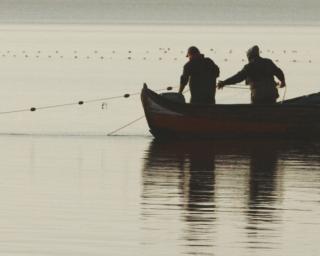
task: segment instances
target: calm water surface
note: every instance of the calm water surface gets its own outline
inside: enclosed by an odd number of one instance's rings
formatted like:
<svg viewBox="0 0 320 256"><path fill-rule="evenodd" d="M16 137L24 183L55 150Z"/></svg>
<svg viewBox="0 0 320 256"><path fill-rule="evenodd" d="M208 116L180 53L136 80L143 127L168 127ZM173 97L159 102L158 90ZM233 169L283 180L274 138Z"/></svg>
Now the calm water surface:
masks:
<svg viewBox="0 0 320 256"><path fill-rule="evenodd" d="M270 141L206 141L156 142L150 137L120 136L116 137L56 136L1 136L0 163L0 231L0 255L302 255L319 255L320 217L320 144L314 142Z"/></svg>

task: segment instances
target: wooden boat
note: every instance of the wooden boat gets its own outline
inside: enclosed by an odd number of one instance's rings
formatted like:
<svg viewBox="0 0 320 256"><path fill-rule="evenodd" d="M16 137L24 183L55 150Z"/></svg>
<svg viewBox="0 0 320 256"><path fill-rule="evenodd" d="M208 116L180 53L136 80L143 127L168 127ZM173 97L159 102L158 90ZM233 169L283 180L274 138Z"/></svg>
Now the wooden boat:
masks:
<svg viewBox="0 0 320 256"><path fill-rule="evenodd" d="M310 105L305 97L301 97L289 100L283 104L265 105L237 104L224 105L220 104L212 105L190 104L175 102L164 97L148 89L145 84L141 94L142 102L145 114L151 133L157 138L201 138L266 137L295 138L311 138L320 137L320 95L312 95ZM304 99L301 104L299 99Z"/></svg>

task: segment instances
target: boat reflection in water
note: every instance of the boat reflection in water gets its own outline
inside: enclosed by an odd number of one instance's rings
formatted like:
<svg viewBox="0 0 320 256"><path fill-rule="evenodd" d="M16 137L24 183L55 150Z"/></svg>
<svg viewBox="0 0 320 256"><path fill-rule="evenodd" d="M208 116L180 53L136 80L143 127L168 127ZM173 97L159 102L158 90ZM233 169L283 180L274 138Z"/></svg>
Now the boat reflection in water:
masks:
<svg viewBox="0 0 320 256"><path fill-rule="evenodd" d="M303 177L308 173L315 176L319 181L320 175L319 165L320 161L319 145L299 142L273 141L219 141L215 142L197 141L188 141L160 142L152 141L146 154L142 177L143 184L142 199L143 204L142 215L144 222L144 228L160 235L165 230L166 235L164 239L177 240L183 253L194 255L206 255L210 252L226 255L236 250L237 255L245 255L252 250L282 250L281 240L291 234L283 234L282 230L286 224L286 218L292 194L286 192L291 190L291 186L299 176ZM306 169L306 174L301 174L301 168ZM303 209L296 209L297 212Z"/></svg>

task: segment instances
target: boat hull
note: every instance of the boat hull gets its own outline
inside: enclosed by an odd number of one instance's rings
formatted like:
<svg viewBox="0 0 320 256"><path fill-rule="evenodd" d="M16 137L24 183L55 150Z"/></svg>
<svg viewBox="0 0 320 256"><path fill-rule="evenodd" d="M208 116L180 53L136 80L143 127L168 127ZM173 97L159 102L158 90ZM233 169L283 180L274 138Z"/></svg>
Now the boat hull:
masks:
<svg viewBox="0 0 320 256"><path fill-rule="evenodd" d="M285 104L265 105L235 104L237 105L219 105L183 104L170 101L164 98L145 87L144 87L141 94L142 103L144 108L146 118L152 134L157 138L183 138L187 137L198 138L221 138L244 137L289 137L296 138L319 137L320 119L320 105L316 104L312 105Z"/></svg>

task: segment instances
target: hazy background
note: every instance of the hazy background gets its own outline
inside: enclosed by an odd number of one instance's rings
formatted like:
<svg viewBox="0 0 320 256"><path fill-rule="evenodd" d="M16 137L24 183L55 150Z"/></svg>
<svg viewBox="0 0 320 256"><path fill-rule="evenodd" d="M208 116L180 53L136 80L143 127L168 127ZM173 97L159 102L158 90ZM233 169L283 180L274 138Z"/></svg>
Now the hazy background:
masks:
<svg viewBox="0 0 320 256"><path fill-rule="evenodd" d="M133 97L29 112L29 108L62 104L139 92L146 81L152 90L177 85L186 60L186 49L191 45L196 45L219 65L222 79L234 74L246 64L246 49L257 43L261 48L263 56L273 59L285 72L288 86L286 95L282 89L279 95L289 98L319 91L320 41L319 17L320 5L319 1L229 1L97 1L42 1L0 0L0 255L17 256L37 255L46 256L100 256L183 255L222 256L229 255L320 256L320 212L319 197L320 171L319 144L307 142L261 141L178 142L159 144L152 140L144 119L110 137L106 134L143 115L139 94ZM225 88L216 95L218 103L249 103L250 90ZM22 112L9 114L3 112L26 109Z"/></svg>
<svg viewBox="0 0 320 256"><path fill-rule="evenodd" d="M95 23L101 24L108 23L116 24L120 23L167 24L220 24L269 25L280 24L285 25L289 24L296 25L315 25L319 24L320 2L315 0L270 0L266 1L254 0L201 0L197 1L191 0L160 0L162 1L151 0L73 0L0 0L0 22L7 23Z"/></svg>

